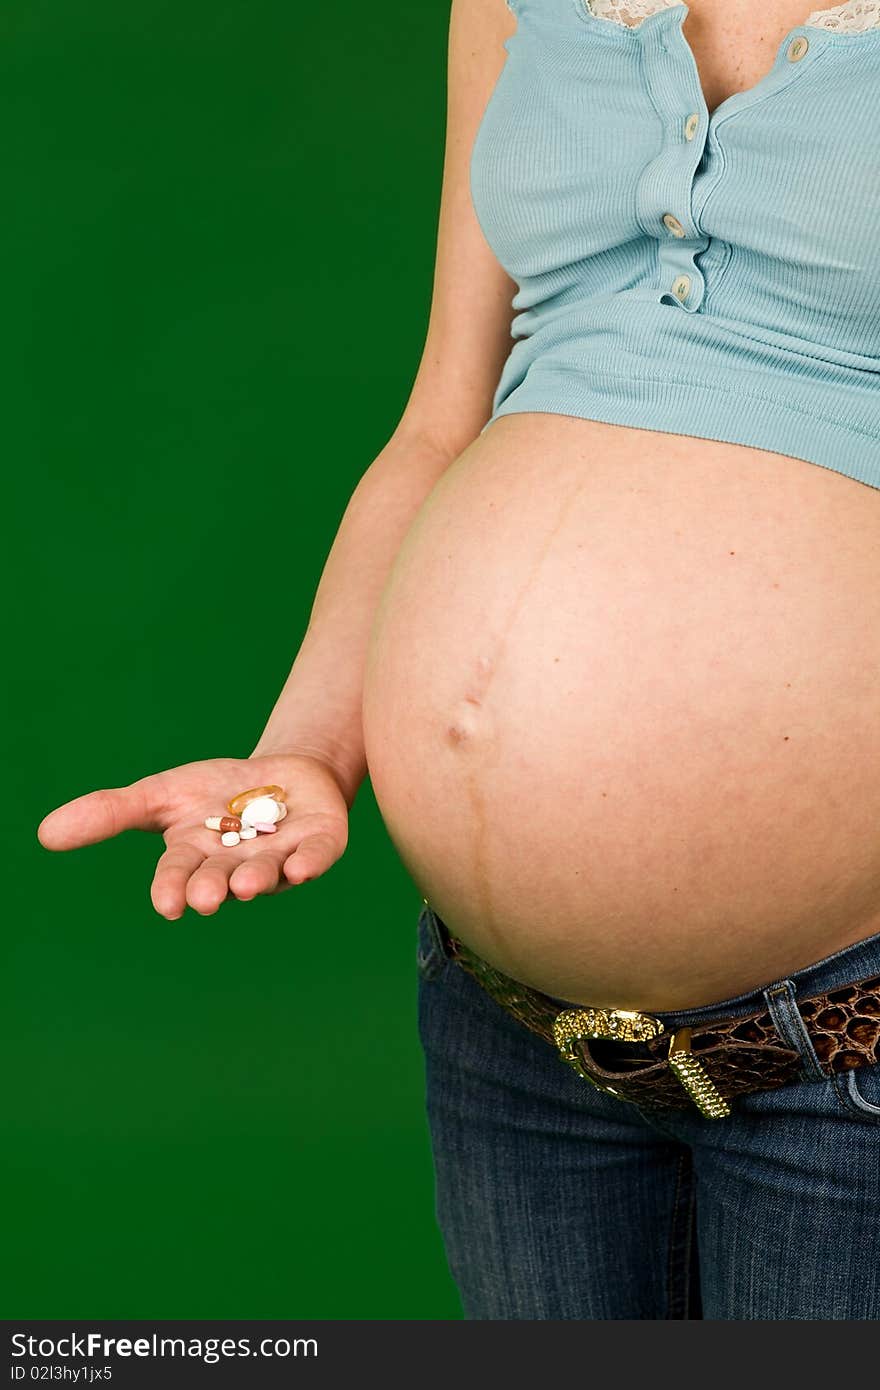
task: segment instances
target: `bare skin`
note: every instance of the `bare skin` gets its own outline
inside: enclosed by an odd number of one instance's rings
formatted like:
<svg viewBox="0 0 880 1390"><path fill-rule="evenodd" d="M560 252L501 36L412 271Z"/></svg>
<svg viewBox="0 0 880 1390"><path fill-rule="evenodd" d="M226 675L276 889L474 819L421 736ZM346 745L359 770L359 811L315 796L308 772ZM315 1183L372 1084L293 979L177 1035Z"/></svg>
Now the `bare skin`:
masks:
<svg viewBox="0 0 880 1390"><path fill-rule="evenodd" d="M370 660L371 776L397 847L470 943L520 976L559 993L592 989L604 964L595 939L582 932L573 955L566 925L587 921L568 884L562 886L569 860L578 868L577 820L554 800L534 782L545 755L537 747L524 784L535 811L519 827L517 787L492 785L497 772L511 766L499 752L497 730L517 727L517 708L503 692L517 691L517 669L503 670L503 650L529 658L523 623L550 566L566 569L565 534L588 522L600 541L603 526L586 492L564 481L598 450L627 477L643 458L652 433L548 417L509 418L477 441L507 351L514 283L493 258L477 225L468 191L468 160L477 125L506 57L503 45L517 24L503 0L454 0L450 20L448 117L434 290L423 357L401 423L354 493L322 574L310 626L263 736L250 759L217 759L159 772L126 787L90 791L49 813L38 829L47 849L68 850L133 828L163 835L166 844L150 891L157 911L173 920L188 906L207 916L226 900L276 892L327 871L346 848L348 811L368 765L362 723L365 670ZM804 854L805 867L824 881L825 899L781 895L791 917L761 935L759 898L747 901L732 870L743 920L755 924L747 959L739 948L703 956L703 976L697 974L691 940L655 934L634 957L653 984L655 1007L705 1002L770 972L856 939L876 924L876 864L870 844L861 862L829 797L827 835L814 820L817 845L828 845L831 832L853 857L852 865ZM492 473L526 480L534 462L537 478L525 487L527 509L540 488L552 493L554 460L559 498L548 497L543 540L522 548L523 573L505 620L483 632L474 623L475 586L437 597L447 659L426 648L422 668L405 666L424 628L425 608L407 636L402 597L416 602L412 579L433 544L435 561L443 550L442 529L467 514L458 505L442 516L449 489L469 479L479 496L498 495L509 510L514 494L493 491ZM809 6L792 0L693 0L683 26L710 110L763 78L784 35L807 17ZM269 847L262 840L217 853L215 836L201 825L236 790L270 780L286 786L291 812ZM680 468L682 500L698 463L734 479L739 454L744 477L762 469L754 508L768 509L775 457L667 434L653 441L655 459ZM852 512L863 550L834 575L860 594L873 551L869 509L859 510L850 480L812 470L809 493L815 517ZM605 909L591 888L589 901L606 923L625 915L612 867L638 841L637 824L617 833L612 822L583 819L580 832L607 841L601 853ZM388 711L415 718L423 673L436 697L436 743L401 750L402 722L393 727ZM547 642L546 610L571 620L573 639L559 631L561 659L571 662L584 635L570 569L560 577L565 606L533 611L537 630ZM574 729L548 718L560 775L589 747ZM647 901L629 903L633 923L656 911L656 893L679 891L667 861L666 878L637 874ZM502 605L511 596L508 578L481 549L476 577ZM668 802L658 797L649 820L654 841L676 837ZM867 801L871 767L851 757L846 769L854 793ZM835 640L842 671L871 658L870 633L847 654ZM536 828L545 828L558 814L566 839L550 837L545 864L536 850ZM808 533L794 530L798 506L791 505L779 549L788 554ZM727 521L740 527L751 507L745 492L731 499ZM604 982L610 1002L627 1003L609 966ZM803 631L823 664L827 647L816 626ZM437 792L444 780L451 795L446 825L432 823L444 804ZM557 913L556 948L535 929ZM605 650L605 672L626 671L626 658ZM810 582L808 564L790 573L787 591ZM695 820L697 853L703 802L677 807ZM806 806L814 805L806 775L815 766L806 752L801 783ZM804 607L795 603L787 640L794 645ZM605 719L614 719L614 682L605 681ZM845 726L826 702L827 736ZM617 487L604 464L590 487ZM717 920L704 899L697 935ZM705 561L694 556L694 593L706 576ZM511 845L508 865L498 859L497 831ZM377 663L382 633L400 643ZM721 530L717 492L710 487L708 507ZM708 886L730 902L723 872ZM509 526L503 558L521 553ZM674 512L657 515L653 517L675 535ZM632 762L647 778L651 769L638 749ZM698 657L699 630L690 624L691 653ZM468 541L463 525L455 536L460 557ZM572 738L567 752L557 737L566 726ZM681 927L682 911L675 903L669 918ZM473 867L456 883L455 864ZM642 988L630 969L625 987ZM653 578L645 593L663 598ZM733 762L747 744L733 743ZM715 618L703 613L709 635Z"/></svg>
<svg viewBox="0 0 880 1390"><path fill-rule="evenodd" d="M880 490L781 453L545 413L501 417L461 455L431 494L395 563L373 633L364 706L368 761L379 808L403 861L451 929L486 960L518 979L575 1002L664 1009L700 1006L754 987L880 931L880 707L878 703ZM810 5L695 0L683 22L710 111L766 76L786 35L807 18Z"/></svg>
<svg viewBox="0 0 880 1390"><path fill-rule="evenodd" d="M752 0L693 0L682 25L682 31L694 56L707 108L711 114L734 93L749 90L769 72L780 44L790 30L804 23L811 11L821 7L806 0L769 0L761 5Z"/></svg>
<svg viewBox="0 0 880 1390"><path fill-rule="evenodd" d="M203 916L213 914L229 896L245 902L261 894L275 893L321 875L343 854L347 844L348 809L342 790L330 769L316 759L302 756L278 756L247 759L217 759L200 761L144 777L126 787L102 789L80 796L51 812L38 826L39 841L50 850L66 850L100 841L132 829L162 834L166 847L157 864L151 887L151 899L156 911L170 921L181 917L187 905ZM226 801L237 791L272 783L285 787L288 814L274 835L261 835L234 848L220 846L218 835L204 826L206 817L224 813Z"/></svg>
<svg viewBox="0 0 880 1390"><path fill-rule="evenodd" d="M767 452L535 412L498 419L443 476L398 556L379 613L367 667L363 720L372 785L380 811L403 863L451 929L482 957L516 979L575 1002L666 1009L707 1004L755 987L880 930L880 586L880 492L826 468Z"/></svg>
<svg viewBox="0 0 880 1390"><path fill-rule="evenodd" d="M509 346L510 302L515 287L486 246L469 200L467 160L480 115L505 58L501 43L512 18L502 0L454 0L449 35L449 109L432 299L425 344L408 402L394 433L363 475L347 507L321 575L307 631L264 730L250 758L216 758L150 774L128 786L87 791L51 811L38 826L38 838L47 850L64 851L103 840L130 829L163 835L166 847L157 864L150 895L157 912L171 921L188 907L205 916L216 912L229 897L242 901L319 877L337 861L347 844L347 815L366 772L361 712L366 648L376 608L393 561L421 505L448 466L478 433L489 413L493 389ZM219 851L216 836L202 824L241 789L271 782L284 786L290 812L275 835Z"/></svg>

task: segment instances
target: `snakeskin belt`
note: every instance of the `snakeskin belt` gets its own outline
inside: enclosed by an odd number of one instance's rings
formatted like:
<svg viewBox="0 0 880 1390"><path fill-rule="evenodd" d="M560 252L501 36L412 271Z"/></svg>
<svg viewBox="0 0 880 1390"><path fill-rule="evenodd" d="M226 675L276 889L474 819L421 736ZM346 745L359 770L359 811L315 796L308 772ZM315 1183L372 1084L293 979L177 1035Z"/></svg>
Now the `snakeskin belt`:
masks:
<svg viewBox="0 0 880 1390"><path fill-rule="evenodd" d="M470 974L508 1013L557 1049L560 1055L583 1079L603 1091L639 1105L688 1109L693 1103L707 1118L720 1118L731 1114L730 1101L739 1095L782 1086L801 1079L803 1058L778 1032L769 1011L759 1011L747 1016L668 1031L661 1020L640 1011L585 1006L560 1010L558 1002L491 967L453 935L425 899L433 916L447 957ZM880 1062L880 975L874 975L796 1002L822 1070L828 1075ZM609 1050L608 1041L619 1045Z"/></svg>

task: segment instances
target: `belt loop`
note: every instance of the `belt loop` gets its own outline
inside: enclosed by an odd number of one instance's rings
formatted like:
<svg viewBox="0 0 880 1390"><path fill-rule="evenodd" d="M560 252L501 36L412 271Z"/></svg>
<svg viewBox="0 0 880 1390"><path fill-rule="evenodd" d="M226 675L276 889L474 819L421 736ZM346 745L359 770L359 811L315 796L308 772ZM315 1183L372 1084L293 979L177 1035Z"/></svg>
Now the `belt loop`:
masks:
<svg viewBox="0 0 880 1390"><path fill-rule="evenodd" d="M437 954L446 960L450 960L454 957L449 941L449 931L437 912L423 896L422 901L424 905L423 912L425 917L428 934L433 947Z"/></svg>
<svg viewBox="0 0 880 1390"><path fill-rule="evenodd" d="M826 1080L827 1074L823 1069L814 1048L802 1016L797 1006L795 986L790 979L783 979L765 988L762 992L776 1029L789 1046L798 1051L802 1059L801 1078L807 1080Z"/></svg>

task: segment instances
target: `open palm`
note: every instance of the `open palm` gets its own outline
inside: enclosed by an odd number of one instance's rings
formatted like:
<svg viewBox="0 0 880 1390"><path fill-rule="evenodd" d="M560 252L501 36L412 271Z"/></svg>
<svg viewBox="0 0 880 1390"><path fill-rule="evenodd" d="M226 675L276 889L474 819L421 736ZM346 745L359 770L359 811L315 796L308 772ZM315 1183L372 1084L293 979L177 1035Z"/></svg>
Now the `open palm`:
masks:
<svg viewBox="0 0 880 1390"><path fill-rule="evenodd" d="M166 847L157 864L151 887L151 899L156 911L171 921L180 917L188 904L201 915L212 915L229 896L243 901L282 890L321 875L344 853L348 837L348 806L337 779L327 764L311 756L290 754L241 759L225 758L199 761L147 776L127 786L91 791L51 811L38 826L39 841L49 850L67 850L94 843L131 829L162 833ZM235 847L222 847L217 833L204 827L206 817L225 814L228 800L244 789L275 783L284 789L288 813L274 834L262 834Z"/></svg>

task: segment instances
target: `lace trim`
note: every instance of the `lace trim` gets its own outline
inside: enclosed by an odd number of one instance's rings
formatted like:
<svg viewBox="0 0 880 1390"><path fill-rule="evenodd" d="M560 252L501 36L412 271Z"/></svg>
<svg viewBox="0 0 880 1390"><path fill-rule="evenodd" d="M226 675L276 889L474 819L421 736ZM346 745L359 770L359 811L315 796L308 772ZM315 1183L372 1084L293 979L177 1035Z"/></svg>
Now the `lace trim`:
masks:
<svg viewBox="0 0 880 1390"><path fill-rule="evenodd" d="M845 0L847 2L830 8L813 10L803 22L804 26L825 28L842 32L858 33L880 26L880 0ZM597 18L637 27L645 18L659 10L679 5L682 0L583 0L586 7Z"/></svg>
<svg viewBox="0 0 880 1390"><path fill-rule="evenodd" d="M648 16L661 9L679 5L682 0L583 0L587 8L597 18L637 27Z"/></svg>
<svg viewBox="0 0 880 1390"><path fill-rule="evenodd" d="M807 18L806 25L848 32L862 32L880 25L880 0L848 0L848 3L828 9L813 11Z"/></svg>

